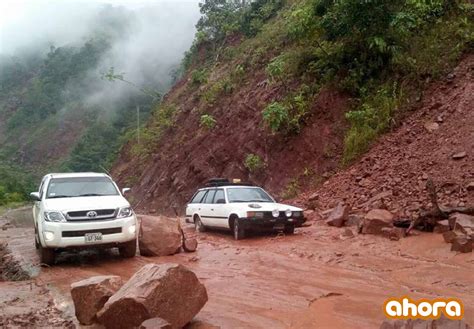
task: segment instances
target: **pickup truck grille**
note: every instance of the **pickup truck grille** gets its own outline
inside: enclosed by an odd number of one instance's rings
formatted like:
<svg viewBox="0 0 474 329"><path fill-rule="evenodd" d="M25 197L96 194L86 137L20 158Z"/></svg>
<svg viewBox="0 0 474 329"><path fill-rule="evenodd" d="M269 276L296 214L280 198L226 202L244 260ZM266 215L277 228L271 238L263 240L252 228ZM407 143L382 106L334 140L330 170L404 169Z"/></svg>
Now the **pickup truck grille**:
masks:
<svg viewBox="0 0 474 329"><path fill-rule="evenodd" d="M116 217L117 209L101 209L97 210L74 211L67 212L66 217L67 221L90 221L97 220L112 219Z"/></svg>
<svg viewBox="0 0 474 329"><path fill-rule="evenodd" d="M86 233L102 233L102 235L114 234L121 233L123 228L119 227L118 228L114 228L96 229L89 230L69 231L63 231L62 233L62 237L81 237L85 236Z"/></svg>

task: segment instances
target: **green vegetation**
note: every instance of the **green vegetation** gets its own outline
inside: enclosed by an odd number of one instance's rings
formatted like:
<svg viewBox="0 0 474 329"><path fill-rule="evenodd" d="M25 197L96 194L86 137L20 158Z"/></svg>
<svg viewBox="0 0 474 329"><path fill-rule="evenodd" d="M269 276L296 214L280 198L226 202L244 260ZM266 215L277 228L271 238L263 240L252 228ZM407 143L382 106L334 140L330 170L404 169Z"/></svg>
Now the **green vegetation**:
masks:
<svg viewBox="0 0 474 329"><path fill-rule="evenodd" d="M244 69L241 74L258 70L265 70L269 82L281 91L263 107L262 116L263 122L275 134L297 134L304 125L310 111L310 104L324 85L342 90L353 98L354 108L345 115L351 127L346 134L343 162L347 163L366 151L373 141L393 125L406 107L422 89L427 78L437 78L456 63L463 52L473 48L474 42L474 7L469 1L439 0L426 1L422 0L344 0L338 1L316 0L268 1L236 1L206 0L201 6L202 17L197 26L198 31L193 46L183 62L183 68L204 66L209 68L219 66L222 58ZM210 83L200 77L204 73L195 69L191 77L206 89L202 96L205 105L213 105L224 89L221 81ZM238 86L231 77L232 92L238 90ZM241 42L234 44L235 36L239 36ZM208 69L205 76L212 75L214 70Z"/></svg>
<svg viewBox="0 0 474 329"><path fill-rule="evenodd" d="M215 119L212 115L205 114L201 116L200 121L200 126L206 129L207 130L211 130L215 127L217 122Z"/></svg>
<svg viewBox="0 0 474 329"><path fill-rule="evenodd" d="M13 167L5 164L0 164L0 206L9 205L17 203L22 202L28 199L29 192L31 192L34 190L34 186L32 178L21 172L17 170Z"/></svg>
<svg viewBox="0 0 474 329"><path fill-rule="evenodd" d="M244 162L244 166L248 169L250 173L256 173L260 171L266 167L265 163L259 155L253 154L247 154L247 155Z"/></svg>

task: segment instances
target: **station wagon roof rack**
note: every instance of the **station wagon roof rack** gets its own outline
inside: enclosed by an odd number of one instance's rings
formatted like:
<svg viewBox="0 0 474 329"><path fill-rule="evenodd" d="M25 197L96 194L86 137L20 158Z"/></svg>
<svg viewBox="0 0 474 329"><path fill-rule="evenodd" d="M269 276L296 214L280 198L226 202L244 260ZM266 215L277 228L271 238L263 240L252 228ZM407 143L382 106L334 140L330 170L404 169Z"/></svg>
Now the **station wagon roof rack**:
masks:
<svg viewBox="0 0 474 329"><path fill-rule="evenodd" d="M214 178L210 179L206 182L205 187L209 187L228 186L254 186L254 184L247 182L242 182L239 180L235 180L232 182L228 180L230 179L224 178Z"/></svg>

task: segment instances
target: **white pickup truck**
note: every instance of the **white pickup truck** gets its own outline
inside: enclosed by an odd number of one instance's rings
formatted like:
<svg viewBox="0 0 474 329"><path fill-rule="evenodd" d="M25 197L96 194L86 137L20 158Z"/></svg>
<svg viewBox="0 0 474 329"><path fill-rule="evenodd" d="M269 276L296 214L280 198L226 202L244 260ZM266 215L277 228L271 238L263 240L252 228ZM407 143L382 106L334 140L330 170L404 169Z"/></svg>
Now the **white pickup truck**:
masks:
<svg viewBox="0 0 474 329"><path fill-rule="evenodd" d="M43 177L38 191L30 194L34 201L33 212L35 231L35 244L40 254L41 262L47 264L54 264L56 252L66 249L78 249L86 247L118 247L121 257L132 257L136 255L137 237L137 219L129 203L122 195L130 189L119 190L117 186L109 176L101 173L61 173L59 174L49 174Z"/></svg>

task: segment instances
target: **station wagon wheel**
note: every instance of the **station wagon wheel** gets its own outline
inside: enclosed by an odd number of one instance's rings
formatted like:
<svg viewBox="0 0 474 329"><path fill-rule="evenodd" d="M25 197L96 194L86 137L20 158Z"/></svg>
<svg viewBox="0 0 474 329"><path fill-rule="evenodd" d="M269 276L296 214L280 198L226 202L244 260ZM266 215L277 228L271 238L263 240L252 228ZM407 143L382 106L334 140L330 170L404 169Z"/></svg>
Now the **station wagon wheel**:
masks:
<svg viewBox="0 0 474 329"><path fill-rule="evenodd" d="M295 226L292 224L285 226L284 231L285 234L290 235L294 234Z"/></svg>
<svg viewBox="0 0 474 329"><path fill-rule="evenodd" d="M235 218L233 227L234 239L236 240L240 240L244 238L245 238L245 231L241 226L238 219L236 219Z"/></svg>
<svg viewBox="0 0 474 329"><path fill-rule="evenodd" d="M196 231L201 232L205 232L206 230L206 228L202 223L199 217L200 216L196 216L195 221L195 227Z"/></svg>

